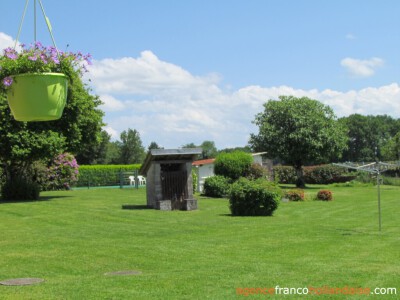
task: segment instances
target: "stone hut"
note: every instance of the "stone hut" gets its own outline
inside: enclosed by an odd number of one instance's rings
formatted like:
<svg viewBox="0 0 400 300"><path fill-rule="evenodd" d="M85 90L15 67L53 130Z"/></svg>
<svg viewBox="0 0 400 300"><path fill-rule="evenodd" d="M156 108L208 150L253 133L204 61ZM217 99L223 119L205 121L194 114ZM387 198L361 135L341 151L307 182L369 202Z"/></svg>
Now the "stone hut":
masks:
<svg viewBox="0 0 400 300"><path fill-rule="evenodd" d="M147 200L147 206L153 208L161 210L197 210L197 200L193 198L192 167L192 163L196 158L202 152L202 148L183 148L181 149L153 149L149 151L143 164L139 172L141 175L146 176Z"/></svg>

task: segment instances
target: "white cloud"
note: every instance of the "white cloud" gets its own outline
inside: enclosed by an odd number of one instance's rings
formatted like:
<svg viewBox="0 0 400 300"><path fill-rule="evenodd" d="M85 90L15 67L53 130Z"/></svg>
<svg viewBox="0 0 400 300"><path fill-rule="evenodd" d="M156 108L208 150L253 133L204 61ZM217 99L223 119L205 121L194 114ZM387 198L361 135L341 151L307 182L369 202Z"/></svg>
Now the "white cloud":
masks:
<svg viewBox="0 0 400 300"><path fill-rule="evenodd" d="M15 43L15 39L14 41L13 38L2 32L0 32L0 49L4 49L8 47L13 47Z"/></svg>
<svg viewBox="0 0 400 300"><path fill-rule="evenodd" d="M121 137L120 136L117 130L116 130L109 126L107 126L103 128L111 137L112 140L117 140Z"/></svg>
<svg viewBox="0 0 400 300"><path fill-rule="evenodd" d="M120 111L124 109L125 108L125 104L121 101L116 99L116 98L111 95L105 94L101 95L100 96L100 97L103 103L100 107L102 110L109 111Z"/></svg>
<svg viewBox="0 0 400 300"><path fill-rule="evenodd" d="M214 140L218 148L244 146L248 141L250 133L254 133L258 130L252 123L256 114L263 110L263 104L269 99L277 99L281 95L306 96L320 101L332 107L339 118L353 113L368 114L388 114L398 118L400 114L400 85L395 83L377 88L367 88L356 91L341 92L329 89L320 91L315 89L309 90L295 89L288 86L267 87L249 86L233 91L226 91L219 86L219 75L196 76L176 65L162 61L150 51L145 51L137 58L107 59L94 62L90 73L94 90L101 95L105 103L103 107L106 113L105 121L108 125L108 130L116 139L122 131L130 128L139 130L145 146L154 141L165 147L178 147L191 142L198 144L205 140Z"/></svg>
<svg viewBox="0 0 400 300"><path fill-rule="evenodd" d="M171 91L174 90L184 90L188 88L201 88L205 85L209 86L210 83L217 83L220 78L214 74L201 78L193 76L187 71L176 65L159 60L157 56L150 51L143 51L138 59L127 57L119 59L106 59L99 61L94 61L93 66L90 68L91 76L96 78L96 88L99 93L132 94L150 94L154 92L167 89Z"/></svg>
<svg viewBox="0 0 400 300"><path fill-rule="evenodd" d="M14 48L15 44L15 40L10 36L2 32L0 32L0 55L4 55L3 54L2 50L9 47ZM21 48L19 44L17 44L16 50L19 51L21 50Z"/></svg>
<svg viewBox="0 0 400 300"><path fill-rule="evenodd" d="M345 58L341 60L341 65L346 68L349 73L354 76L359 77L369 77L373 75L374 75L375 71L378 67L382 67L384 64L384 60L380 58L376 57L374 57L367 60L362 60L351 58Z"/></svg>
<svg viewBox="0 0 400 300"><path fill-rule="evenodd" d="M349 34L346 34L345 38L349 40L353 40L356 39L356 35L355 37L352 33L347 33Z"/></svg>
<svg viewBox="0 0 400 300"><path fill-rule="evenodd" d="M226 90L220 86L221 77L216 74L208 74L204 76L196 76L179 66L160 60L152 51L143 51L138 58L130 57L94 61L89 74L94 92L99 95L104 103L101 107L106 113L104 120L108 125L104 128L114 139L118 139L121 132L129 128L137 129L146 147L152 140L165 147L178 147L191 142L199 144L205 140L214 140L218 148L244 146L247 142L250 134L258 130L252 123L256 114L263 111L263 104L269 99L277 99L281 95L306 96L320 101L332 107L339 117L354 113L367 114L386 114L399 118L400 114L400 87L398 83L389 84L378 88L369 88L344 92L329 89L323 90L308 90L296 89L289 86L264 87L260 86L248 86L235 90ZM348 58L341 61L342 65L358 76L372 75L376 68L383 65L383 59L375 58L365 61ZM0 48L14 45L14 41L10 36L0 32Z"/></svg>

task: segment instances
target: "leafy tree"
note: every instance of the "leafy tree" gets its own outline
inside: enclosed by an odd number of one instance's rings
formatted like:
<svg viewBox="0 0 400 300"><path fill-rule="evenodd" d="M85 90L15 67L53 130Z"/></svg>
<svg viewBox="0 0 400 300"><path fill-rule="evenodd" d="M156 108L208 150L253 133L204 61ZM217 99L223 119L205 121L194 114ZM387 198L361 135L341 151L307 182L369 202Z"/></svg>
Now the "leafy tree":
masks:
<svg viewBox="0 0 400 300"><path fill-rule="evenodd" d="M400 121L396 120L389 116L384 115L372 116L365 116L358 114L354 114L340 119L339 120L342 124L347 127L349 139L348 142L348 149L344 151L342 159L345 161L355 161L359 162L364 161L374 161L375 159L382 160L383 158L380 151L396 134L400 129Z"/></svg>
<svg viewBox="0 0 400 300"><path fill-rule="evenodd" d="M199 157L199 159L215 158L217 156L218 152L214 142L206 140L200 145L199 146L193 143L189 143L182 146L182 148L203 148L202 153Z"/></svg>
<svg viewBox="0 0 400 300"><path fill-rule="evenodd" d="M6 90L0 87L0 160L7 181L23 177L28 178L32 176L29 170L35 161L43 159L50 159L63 152L69 152L77 156L81 153L89 153L98 147L100 139L101 127L104 125L102 121L103 112L97 108L101 103L100 99L96 96L91 95L88 88L83 83L78 73L72 71L69 75L69 80L67 96L67 103L61 119L48 122L21 122L15 121L8 106L6 96Z"/></svg>
<svg viewBox="0 0 400 300"><path fill-rule="evenodd" d="M128 131L123 131L120 136L121 140L121 153L120 162L123 164L128 164L141 163L143 160L145 155L145 151L141 140L139 132L135 129L128 129Z"/></svg>
<svg viewBox="0 0 400 300"><path fill-rule="evenodd" d="M278 101L274 100L270 100L264 104L264 112L257 114L255 118L254 122L259 128L259 134L251 134L250 140L250 144L255 151L265 151L274 157L278 157L290 164L295 168L297 177L296 187L305 187L303 172L303 166L308 163L320 163L329 161L338 158L346 147L347 138L345 128L338 123L333 111L330 107L324 105L318 101L306 97L298 98L291 96L280 96Z"/></svg>
<svg viewBox="0 0 400 300"><path fill-rule="evenodd" d="M252 152L251 147L247 145L248 146L240 147L231 148L227 148L220 150L219 149L219 153L226 152L224 153L228 153L236 151L240 151L248 153L251 153Z"/></svg>
<svg viewBox="0 0 400 300"><path fill-rule="evenodd" d="M387 161L396 160L400 160L400 131L392 138L382 147L382 152L381 150L383 160L389 160Z"/></svg>
<svg viewBox="0 0 400 300"><path fill-rule="evenodd" d="M104 164L121 164L121 142L119 141L115 141L113 142L109 142L107 145L106 156Z"/></svg>
<svg viewBox="0 0 400 300"><path fill-rule="evenodd" d="M181 148L196 148L197 146L193 143L189 143L181 146L183 147Z"/></svg>
<svg viewBox="0 0 400 300"><path fill-rule="evenodd" d="M95 164L105 164L107 153L107 147L110 142L111 136L112 135L108 134L105 130L102 130L99 136L99 140L97 141L97 145L94 145L93 148L81 149L76 158L79 163L82 164L86 165Z"/></svg>
<svg viewBox="0 0 400 300"><path fill-rule="evenodd" d="M153 149L163 149L163 148L159 146L156 142L152 141L148 147L148 149L149 151Z"/></svg>
<svg viewBox="0 0 400 300"><path fill-rule="evenodd" d="M214 142L212 141L204 141L200 146L202 149L202 159L214 158L217 156L218 152Z"/></svg>

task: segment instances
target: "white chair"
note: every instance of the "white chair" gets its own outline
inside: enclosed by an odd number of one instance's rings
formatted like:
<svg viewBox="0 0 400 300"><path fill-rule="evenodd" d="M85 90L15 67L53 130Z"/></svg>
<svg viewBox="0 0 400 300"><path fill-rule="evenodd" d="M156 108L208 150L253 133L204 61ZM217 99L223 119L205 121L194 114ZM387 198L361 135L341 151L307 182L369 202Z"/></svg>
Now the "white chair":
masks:
<svg viewBox="0 0 400 300"><path fill-rule="evenodd" d="M146 185L146 178L140 175L136 177L138 177L138 184L141 185Z"/></svg>
<svg viewBox="0 0 400 300"><path fill-rule="evenodd" d="M130 176L128 177L130 181L130 185L131 185L135 184L135 177L134 176Z"/></svg>

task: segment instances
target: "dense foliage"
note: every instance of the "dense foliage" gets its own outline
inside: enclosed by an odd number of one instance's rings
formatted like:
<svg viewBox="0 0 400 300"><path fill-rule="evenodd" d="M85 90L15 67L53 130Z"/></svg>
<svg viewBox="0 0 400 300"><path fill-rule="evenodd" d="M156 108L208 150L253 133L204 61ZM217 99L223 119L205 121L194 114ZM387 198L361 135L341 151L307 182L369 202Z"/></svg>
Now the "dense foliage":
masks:
<svg viewBox="0 0 400 300"><path fill-rule="evenodd" d="M205 140L199 145L194 144L196 143L189 143L182 146L182 148L202 148L202 152L200 156L199 155L199 159L203 159L214 158L217 156L218 152L218 151L215 145L214 141Z"/></svg>
<svg viewBox="0 0 400 300"><path fill-rule="evenodd" d="M347 170L341 167L330 165L319 165L315 166L308 166L303 168L304 176L304 182L311 184L327 184L345 182L355 179L357 173L348 173ZM276 181L280 183L295 184L297 179L296 176L296 172L293 167L289 166L275 166L273 170L275 182Z"/></svg>
<svg viewBox="0 0 400 300"><path fill-rule="evenodd" d="M229 153L220 153L216 158L214 164L214 174L224 176L232 180L236 180L241 177L245 177L249 174L253 160L251 154L240 151L236 151Z"/></svg>
<svg viewBox="0 0 400 300"><path fill-rule="evenodd" d="M225 197L228 195L230 187L230 180L227 178L223 176L219 175L214 175L216 176L212 176L205 179L203 192L205 196L220 198Z"/></svg>
<svg viewBox="0 0 400 300"><path fill-rule="evenodd" d="M335 115L332 109L316 100L313 100L306 97L298 98L291 96L280 96L279 101L271 100L264 104L264 111L256 115L254 122L259 128L258 134L252 134L249 142L254 150L268 152L270 156L279 158L291 165L296 169L297 180L296 185L299 187L304 187L304 182L302 166L306 164L315 162L318 163L329 162L338 158L346 147L347 139L345 127L338 123Z"/></svg>
<svg viewBox="0 0 400 300"><path fill-rule="evenodd" d="M90 161L84 164L127 164L142 163L144 159L145 155L145 150L143 146L140 134L136 129L129 129L123 131L120 136L120 140L115 141L111 141L111 136L107 132L103 131L102 134L102 142L98 150L99 155L97 159ZM151 147L158 148L159 146L154 142L152 142Z"/></svg>
<svg viewBox="0 0 400 300"><path fill-rule="evenodd" d="M400 129L400 119L394 119L390 116L384 115L370 116L372 115L365 116L358 114L353 114L349 116L339 119L339 122L343 124L347 129L348 138L348 148L344 151L342 161L369 162L377 160L394 160L399 159L400 152L399 151L400 148L398 138L396 143L396 135L399 135Z"/></svg>
<svg viewBox="0 0 400 300"><path fill-rule="evenodd" d="M139 132L135 129L128 129L127 131L123 131L120 136L121 138L121 148L120 164L127 164L142 163L145 157L145 152L140 136Z"/></svg>
<svg viewBox="0 0 400 300"><path fill-rule="evenodd" d="M30 200L35 200L39 199L40 191L40 185L36 182L25 176L22 175L18 176L14 176L12 180L7 180L1 188L1 199L7 201Z"/></svg>
<svg viewBox="0 0 400 300"><path fill-rule="evenodd" d="M249 171L246 177L250 179L257 179L262 178L267 179L267 177L271 174L269 174L267 169L259 164L257 163L252 163L250 167Z"/></svg>
<svg viewBox="0 0 400 300"><path fill-rule="evenodd" d="M231 187L229 200L231 213L235 216L271 216L278 206L281 198L281 189L273 183L261 179L259 180L250 180L245 178L241 178L234 183Z"/></svg>
<svg viewBox="0 0 400 300"><path fill-rule="evenodd" d="M388 139L386 143L382 146L381 151L382 159L385 160L391 161L392 160L400 160L400 129L399 129L398 133L394 136Z"/></svg>

